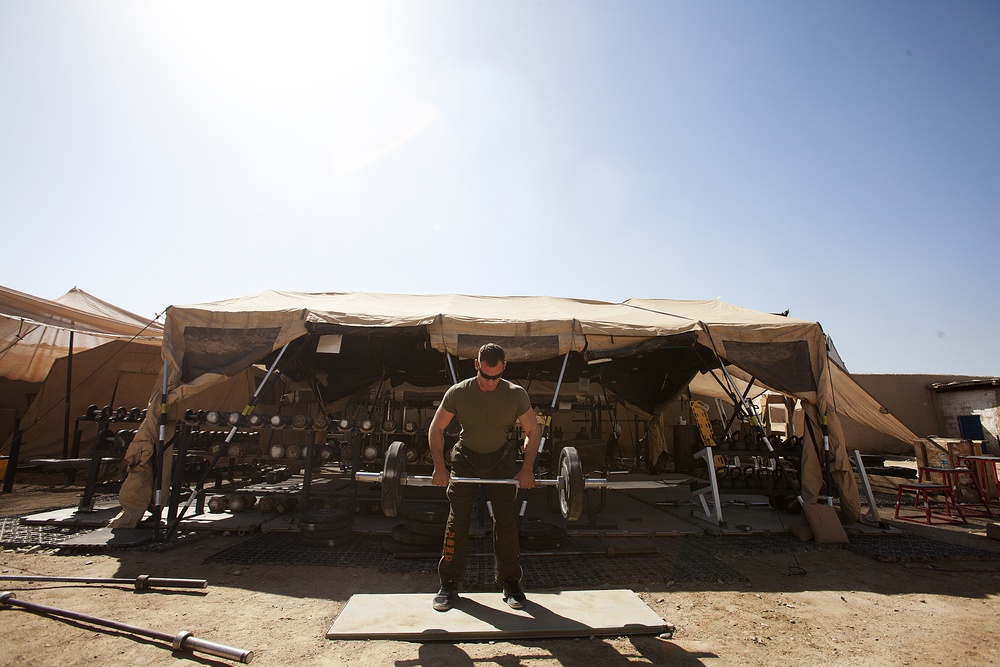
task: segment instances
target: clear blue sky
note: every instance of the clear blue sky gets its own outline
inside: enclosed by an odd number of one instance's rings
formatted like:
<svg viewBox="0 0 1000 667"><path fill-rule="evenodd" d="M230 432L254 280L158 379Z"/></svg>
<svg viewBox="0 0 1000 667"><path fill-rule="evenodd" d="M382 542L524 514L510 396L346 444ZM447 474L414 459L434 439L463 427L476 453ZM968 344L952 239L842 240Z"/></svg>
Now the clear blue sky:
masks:
<svg viewBox="0 0 1000 667"><path fill-rule="evenodd" d="M180 2L2 0L0 4L0 206L5 250L0 285L54 299L74 286L150 318L170 304L201 303L263 290L552 295L618 301L633 297L712 299L821 322L853 372L1000 375L1000 2L988 1L610 1Z"/></svg>

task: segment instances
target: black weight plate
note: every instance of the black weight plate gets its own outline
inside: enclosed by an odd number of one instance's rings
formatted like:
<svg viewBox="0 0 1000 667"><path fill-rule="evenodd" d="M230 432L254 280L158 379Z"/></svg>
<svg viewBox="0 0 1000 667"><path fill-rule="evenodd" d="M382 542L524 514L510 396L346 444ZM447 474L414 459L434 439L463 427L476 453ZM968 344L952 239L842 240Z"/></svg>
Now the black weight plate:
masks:
<svg viewBox="0 0 1000 667"><path fill-rule="evenodd" d="M301 519L296 523L300 530L305 531L340 530L338 529L350 528L352 524L350 521L343 521L335 523L330 522L318 523L310 521L305 521Z"/></svg>
<svg viewBox="0 0 1000 667"><path fill-rule="evenodd" d="M316 531L300 533L300 539L313 540L344 539L343 538L349 537L353 534L350 528L345 529Z"/></svg>
<svg viewBox="0 0 1000 667"><path fill-rule="evenodd" d="M440 536L434 537L413 533L407 529L404 525L400 524L393 527L391 535L394 540L408 544L427 546L435 546L440 547L443 543L443 532Z"/></svg>
<svg viewBox="0 0 1000 667"><path fill-rule="evenodd" d="M449 513L449 506L445 503L402 503L399 508L399 515L410 520L431 524L439 524L444 525L447 521Z"/></svg>
<svg viewBox="0 0 1000 667"><path fill-rule="evenodd" d="M446 524L434 524L406 519L403 524L407 530L415 534L442 539L446 530Z"/></svg>
<svg viewBox="0 0 1000 667"><path fill-rule="evenodd" d="M389 446L386 453L382 472L381 493L382 509L385 516L390 517L395 517L402 502L402 479L405 474L406 461L404 444L397 440Z"/></svg>
<svg viewBox="0 0 1000 667"><path fill-rule="evenodd" d="M520 544L523 551L547 551L555 549L561 546L562 542L562 539L549 539L545 540L523 541Z"/></svg>
<svg viewBox="0 0 1000 667"><path fill-rule="evenodd" d="M519 535L522 539L561 537L565 535L566 531L557 526L551 524L539 522L525 522L518 527Z"/></svg>
<svg viewBox="0 0 1000 667"><path fill-rule="evenodd" d="M399 542L387 536L382 543L383 548L386 552L395 554L399 553L404 554L426 554L429 556L439 556L441 552L441 544L436 547L421 545L415 545Z"/></svg>
<svg viewBox="0 0 1000 667"><path fill-rule="evenodd" d="M316 547L321 547L325 548L343 546L353 541L354 537L355 536L351 535L346 537L333 538L329 539L318 539L300 538L300 542L305 546Z"/></svg>
<svg viewBox="0 0 1000 667"><path fill-rule="evenodd" d="M334 523L320 523L304 522L300 520L297 525L300 531L305 532L314 532L333 531L346 529L350 529L351 525L350 522Z"/></svg>
<svg viewBox="0 0 1000 667"><path fill-rule="evenodd" d="M566 534L552 534L554 535L538 536L519 536L519 541L523 544L532 544L540 542L546 542L562 540L566 538Z"/></svg>
<svg viewBox="0 0 1000 667"><path fill-rule="evenodd" d="M300 520L311 523L345 523L349 522L350 516L344 509L328 508L320 509L318 508L309 510L301 515Z"/></svg>
<svg viewBox="0 0 1000 667"><path fill-rule="evenodd" d="M563 477L564 485L559 494L561 512L564 518L571 521L579 519L582 513L584 504L585 485L582 464L576 449L572 447L564 447L560 453L558 467L559 476Z"/></svg>

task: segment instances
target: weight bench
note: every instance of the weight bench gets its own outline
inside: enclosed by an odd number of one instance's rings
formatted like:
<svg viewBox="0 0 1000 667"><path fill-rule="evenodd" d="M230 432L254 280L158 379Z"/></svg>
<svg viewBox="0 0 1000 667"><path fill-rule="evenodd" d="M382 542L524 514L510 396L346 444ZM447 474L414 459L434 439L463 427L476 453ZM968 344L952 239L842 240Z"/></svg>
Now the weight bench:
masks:
<svg viewBox="0 0 1000 667"><path fill-rule="evenodd" d="M92 458L89 457L85 458L51 459L42 458L32 459L28 460L26 464L18 467L22 470L67 470L88 469L92 462ZM101 457L102 464L115 463L120 459L113 457Z"/></svg>
<svg viewBox="0 0 1000 667"><path fill-rule="evenodd" d="M914 522L925 522L929 525L933 524L933 518L942 519L937 523L957 523L953 511L958 515L961 523L968 523L956 501L951 487L945 484L929 483L907 483L897 485L897 496L895 508L895 519ZM919 503L923 501L923 511L919 513L912 513L901 516L900 512L904 493L912 493L914 497L913 508L917 508ZM944 513L936 510L931 504L928 496L932 493L940 493L944 499Z"/></svg>

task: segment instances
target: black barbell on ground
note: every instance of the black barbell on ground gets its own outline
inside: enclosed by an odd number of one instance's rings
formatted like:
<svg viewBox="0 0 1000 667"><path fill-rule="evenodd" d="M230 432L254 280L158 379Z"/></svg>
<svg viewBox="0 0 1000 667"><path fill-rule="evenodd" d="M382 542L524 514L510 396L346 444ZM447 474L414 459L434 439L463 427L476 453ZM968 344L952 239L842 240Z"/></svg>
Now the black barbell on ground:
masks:
<svg viewBox="0 0 1000 667"><path fill-rule="evenodd" d="M580 458L575 448L566 446L560 451L556 479L536 479L536 486L552 486L558 489L561 515L568 520L577 520L582 515L586 489L607 488L607 480L602 478L585 478ZM391 444L387 450L382 472L356 472L355 479L360 482L381 483L381 497L383 512L388 517L396 516L402 501L402 486L432 486L432 477L408 475L405 471L407 461L404 442L396 441ZM516 479L487 479L450 476L450 482L476 484L511 484L518 486Z"/></svg>

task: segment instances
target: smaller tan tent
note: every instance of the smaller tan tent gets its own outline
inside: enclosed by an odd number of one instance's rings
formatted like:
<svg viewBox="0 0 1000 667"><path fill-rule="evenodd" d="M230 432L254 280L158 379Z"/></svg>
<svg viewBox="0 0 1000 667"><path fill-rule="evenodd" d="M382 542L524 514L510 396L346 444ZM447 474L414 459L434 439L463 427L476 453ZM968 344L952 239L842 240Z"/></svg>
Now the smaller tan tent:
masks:
<svg viewBox="0 0 1000 667"><path fill-rule="evenodd" d="M91 442L96 434L97 423L84 421L77 424L76 419L86 414L89 405L146 409L153 381L162 370L159 343L112 341L100 346L74 354L72 365L73 374L69 405L70 429L80 425L81 456L89 454ZM55 360L35 399L28 408L21 420L22 438L19 460L65 457L70 454L64 435L66 408L67 372L69 368L69 357L65 356ZM74 437L71 430L69 441Z"/></svg>
<svg viewBox="0 0 1000 667"><path fill-rule="evenodd" d="M0 286L0 377L38 383L45 379L54 361L75 352L97 347L113 340L140 340L159 343L162 338L162 327L159 323L126 311L75 288L53 301L33 296Z"/></svg>
<svg viewBox="0 0 1000 667"><path fill-rule="evenodd" d="M90 405L147 409L152 395L157 402L160 396L155 391L163 366L159 344L113 341L104 345L75 355L73 364L75 381L70 403L71 429ZM63 438L67 356L55 361L35 400L22 418L23 437L19 461L35 458L57 458L63 456ZM247 398L255 389L258 369L249 368L227 381L208 390L205 394L177 405L181 415L188 408L197 409L207 404L226 410L240 410L245 406ZM80 421L80 456L90 456L97 427L97 422ZM122 428L137 428L138 424L126 425Z"/></svg>
<svg viewBox="0 0 1000 667"><path fill-rule="evenodd" d="M38 418L38 411L25 422L24 416L57 360L63 360L66 369L62 387L46 386L45 410L58 412L51 421L58 424L60 446L49 447L50 436L46 434L40 440L35 453L46 456L60 456L68 452L70 436L63 437L62 431L65 418L68 371L70 386L85 377L83 367L73 369L72 361L77 355L116 341L159 347L162 337L162 325L127 311L76 288L54 300L45 299L0 286L0 374L3 392L0 397L0 451L6 452L10 446L15 425L23 429ZM94 403L99 402L99 397L111 394L113 386L98 388L94 382L88 382L88 386L97 389ZM55 397L60 392L63 400L61 408L53 408ZM75 408L71 407L70 417L76 417Z"/></svg>

